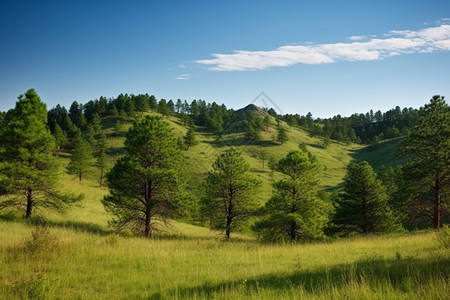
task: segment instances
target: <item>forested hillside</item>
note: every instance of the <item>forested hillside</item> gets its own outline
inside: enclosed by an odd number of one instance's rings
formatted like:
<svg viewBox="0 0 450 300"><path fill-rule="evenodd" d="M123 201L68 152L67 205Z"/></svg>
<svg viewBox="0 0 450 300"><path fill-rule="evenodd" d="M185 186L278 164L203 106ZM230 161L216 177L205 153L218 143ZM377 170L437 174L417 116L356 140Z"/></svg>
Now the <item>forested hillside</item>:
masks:
<svg viewBox="0 0 450 300"><path fill-rule="evenodd" d="M311 115L278 115L273 108L261 108L252 104L235 111L225 106L200 100L190 101L157 99L147 94L135 95L120 94L117 98L109 99L103 97L83 103L73 102L68 109L59 105L48 110L45 116L36 116L35 122L41 120L41 128L48 127L53 137L45 149L59 162L62 172L70 175L73 181L95 180L100 188L108 187L112 191L123 186L130 186L131 190L112 193L126 193L121 197L128 197L134 193L132 186L153 182L156 188L148 190L144 203L166 199L158 205L147 207L147 234L152 218L164 216L206 226L233 228L217 220L240 212L211 211L212 190L208 192L208 185L214 190L220 189L212 179L215 162L219 171L232 172L216 160L229 149L236 149L235 159L242 159L242 166L254 180L250 183L251 189L234 201L247 202L245 194L252 194L254 203L241 220L234 230L250 230L251 225L261 216L272 213L275 208L268 205L278 197L282 197L284 205L297 205L300 209L295 218L286 222L297 228L298 236L288 231L275 238L314 239L322 235L343 233L333 217L342 205L340 191L351 182L350 165L364 161L369 162L367 182L359 183L365 185L374 180L382 187L373 193L381 199L388 199L385 205L392 211L393 217L390 228L382 227L386 231L435 225L438 217L439 223L448 222L448 211L445 196L447 186L444 182L440 191L439 216L436 212L436 198L425 199L426 185L420 190L414 190L411 183L425 178L413 178L404 172L405 168L413 168L414 147L419 147L408 132L414 132L429 110L441 110L429 114L442 114L442 123L448 122L448 107L441 97L435 97L421 110L396 108L387 112L370 112L345 118L339 116L329 119L312 119ZM9 211L13 206L9 195L15 194L12 188L22 172L12 173L10 163L22 142L11 140L14 130L24 132L29 129L18 121L26 114L31 115L34 111L24 112L19 106L1 115L2 129L3 203L2 207ZM120 181L115 180L113 175L127 159L136 162L143 170L138 174L153 174L141 183L131 177L124 181L124 175L117 174ZM155 166L176 165L176 169L168 168L164 177L160 166L155 169L142 161L142 149L163 149L167 152L170 147L175 148L163 164L161 153L148 152L146 160L154 161ZM125 214L126 218L116 227L121 228L131 225L137 230L139 215L129 216L130 211L117 211L105 200L105 208L116 216ZM36 93L31 90L16 103L32 110L32 106L43 105ZM52 198L60 205L76 202L78 195L58 195L54 191ZM308 236L301 224L312 223L322 218L319 233ZM303 213L313 207L322 209L313 213L321 215L306 222ZM230 200L229 206L234 207L233 195L222 195L224 203ZM43 170L37 168L34 176L51 177L40 174ZM34 151L35 144L24 146L27 151ZM290 168L298 168L298 175L291 174ZM27 201L30 211L26 216L31 216L32 202ZM173 188L165 177L174 179ZM142 134L138 134L136 126L142 126ZM49 184L42 181L46 194ZM443 139L448 132L444 130L439 137ZM309 171L315 180L306 179ZM288 196L285 192L293 189L295 193ZM124 166L124 170L134 169L132 165ZM18 160L16 169L25 165ZM408 134L408 144L401 141ZM158 132L162 126L168 126L166 130ZM241 189L239 178L236 193ZM321 204L313 204L316 197ZM169 138L163 147L163 138ZM311 191L315 191L311 196L305 197ZM132 197L140 199L139 193ZM170 197L167 191L175 192ZM44 207L50 206L43 200ZM429 216L433 222L426 221ZM288 178L294 179L290 184Z"/></svg>

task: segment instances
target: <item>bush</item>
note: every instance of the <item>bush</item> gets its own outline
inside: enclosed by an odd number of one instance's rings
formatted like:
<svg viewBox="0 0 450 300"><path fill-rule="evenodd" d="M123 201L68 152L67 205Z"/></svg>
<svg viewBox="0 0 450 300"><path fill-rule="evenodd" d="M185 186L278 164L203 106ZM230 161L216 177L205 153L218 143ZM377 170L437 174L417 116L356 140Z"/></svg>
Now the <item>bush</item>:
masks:
<svg viewBox="0 0 450 300"><path fill-rule="evenodd" d="M49 227L38 226L33 230L29 239L25 240L24 247L25 252L32 255L39 254L46 254L51 253L58 249L59 249L59 242L57 237L50 233Z"/></svg>

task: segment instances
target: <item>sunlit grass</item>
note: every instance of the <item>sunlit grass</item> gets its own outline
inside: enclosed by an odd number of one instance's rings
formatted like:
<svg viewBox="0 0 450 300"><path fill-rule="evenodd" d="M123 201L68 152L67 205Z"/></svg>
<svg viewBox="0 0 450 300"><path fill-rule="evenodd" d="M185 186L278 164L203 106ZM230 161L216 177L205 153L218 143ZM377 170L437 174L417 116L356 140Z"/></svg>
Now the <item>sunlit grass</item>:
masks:
<svg viewBox="0 0 450 300"><path fill-rule="evenodd" d="M347 239L328 243L317 244L279 245L261 244L244 237L227 242L214 232L186 224L176 223L170 232L153 240L141 238L123 237L113 234L103 236L86 232L79 232L66 228L51 227L50 233L58 238L58 247L54 251L40 256L32 256L24 251L24 241L28 239L33 228L23 223L0 222L0 239L7 242L0 245L1 262L0 299L26 298L21 288L35 286L38 292L54 297L69 299L127 298L166 299L202 298L237 299L300 299L304 298L327 299L333 298L348 299L395 299L399 298L444 299L449 291L449 253L438 246L433 233Z"/></svg>

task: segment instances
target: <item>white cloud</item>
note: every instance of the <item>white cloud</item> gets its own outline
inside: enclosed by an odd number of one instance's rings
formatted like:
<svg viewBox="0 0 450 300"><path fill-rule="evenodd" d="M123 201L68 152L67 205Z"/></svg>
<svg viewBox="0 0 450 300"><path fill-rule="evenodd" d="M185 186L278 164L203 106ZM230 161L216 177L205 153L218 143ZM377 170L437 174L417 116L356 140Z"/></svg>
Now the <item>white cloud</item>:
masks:
<svg viewBox="0 0 450 300"><path fill-rule="evenodd" d="M190 79L190 74L182 74L180 75L179 75L174 79L179 80L186 80Z"/></svg>
<svg viewBox="0 0 450 300"><path fill-rule="evenodd" d="M359 41L364 40L368 37L364 36L352 36L348 38L353 41Z"/></svg>
<svg viewBox="0 0 450 300"><path fill-rule="evenodd" d="M197 63L208 66L208 69L222 71L251 70L257 70L266 69L272 67L287 67L296 64L315 64L332 63L340 61L357 61L378 60L393 56L414 53L431 53L437 51L450 51L450 25L440 25L442 26L428 28L417 31L406 30L398 31L394 30L389 32L384 39L376 38L373 37L366 41L367 37L363 36L354 36L349 38L354 42L348 43L320 44L290 45L282 46L274 50L266 51L248 51L240 50L230 54L211 54L215 58L210 59L198 60Z"/></svg>

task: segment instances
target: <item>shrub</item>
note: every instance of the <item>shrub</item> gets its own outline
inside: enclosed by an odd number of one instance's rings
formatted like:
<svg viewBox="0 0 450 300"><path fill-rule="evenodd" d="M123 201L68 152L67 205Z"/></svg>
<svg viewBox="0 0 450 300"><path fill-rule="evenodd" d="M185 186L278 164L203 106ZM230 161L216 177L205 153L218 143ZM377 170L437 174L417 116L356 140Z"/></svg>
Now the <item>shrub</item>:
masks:
<svg viewBox="0 0 450 300"><path fill-rule="evenodd" d="M58 249L59 249L59 242L57 237L50 233L49 227L38 226L33 230L29 239L25 240L24 247L25 252L32 255L37 254L46 254L51 253Z"/></svg>

